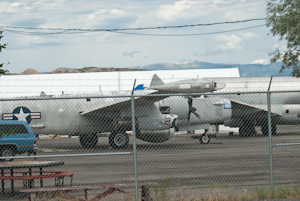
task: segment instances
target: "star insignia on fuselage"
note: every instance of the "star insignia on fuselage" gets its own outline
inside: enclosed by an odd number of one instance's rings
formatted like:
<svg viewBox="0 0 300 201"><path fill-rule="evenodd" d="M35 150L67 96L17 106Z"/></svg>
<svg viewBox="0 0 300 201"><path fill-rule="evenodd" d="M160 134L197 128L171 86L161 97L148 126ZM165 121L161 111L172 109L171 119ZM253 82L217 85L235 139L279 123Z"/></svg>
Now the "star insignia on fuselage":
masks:
<svg viewBox="0 0 300 201"><path fill-rule="evenodd" d="M29 113L24 113L23 108L20 108L20 111L17 115L16 113L14 114L13 115L18 118L18 121L23 121L27 122L27 119L26 118L31 114Z"/></svg>
<svg viewBox="0 0 300 201"><path fill-rule="evenodd" d="M2 119L5 120L15 120L27 122L28 124L30 123L32 119L40 119L41 117L41 113L39 112L32 112L26 107L21 106L16 108L15 108L12 113L6 113L2 114Z"/></svg>

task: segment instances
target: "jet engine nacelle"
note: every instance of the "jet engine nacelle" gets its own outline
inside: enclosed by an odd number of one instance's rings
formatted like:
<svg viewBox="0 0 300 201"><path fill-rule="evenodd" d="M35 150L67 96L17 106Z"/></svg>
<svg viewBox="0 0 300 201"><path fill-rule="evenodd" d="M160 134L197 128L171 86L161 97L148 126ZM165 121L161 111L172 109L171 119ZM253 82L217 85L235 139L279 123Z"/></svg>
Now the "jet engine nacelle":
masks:
<svg viewBox="0 0 300 201"><path fill-rule="evenodd" d="M183 130L192 125L197 125L209 123L212 124L221 124L226 120L230 120L232 115L231 104L231 100L220 97L214 96L209 96L205 98L184 98L176 96L172 96L156 103L156 107L158 107L162 113L167 113L169 112L178 115L178 128L182 127L183 128L178 130Z"/></svg>
<svg viewBox="0 0 300 201"><path fill-rule="evenodd" d="M173 114L163 114L160 116L154 116L142 117L138 118L139 124L138 122L138 127L137 138L144 141L155 143L165 142L166 141L173 137L175 132L175 128L177 124L177 120L178 116Z"/></svg>

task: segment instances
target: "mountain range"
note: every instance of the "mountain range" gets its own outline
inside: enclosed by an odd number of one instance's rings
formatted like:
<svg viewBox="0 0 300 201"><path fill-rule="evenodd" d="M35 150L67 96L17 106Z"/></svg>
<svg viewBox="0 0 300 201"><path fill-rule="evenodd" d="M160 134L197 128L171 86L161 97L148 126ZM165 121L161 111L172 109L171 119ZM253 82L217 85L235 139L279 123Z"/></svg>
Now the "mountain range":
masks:
<svg viewBox="0 0 300 201"><path fill-rule="evenodd" d="M280 62L273 63L265 65L261 64L221 64L211 63L199 61L185 61L187 62L175 63L160 63L143 66L137 66L131 67L135 69L154 70L170 70L203 69L214 69L223 68L221 69L228 68L238 68L240 73L241 78L242 77L251 77L278 76L291 76L292 69L287 69L282 72L284 73L279 73L282 63Z"/></svg>
<svg viewBox="0 0 300 201"><path fill-rule="evenodd" d="M40 74L44 73L48 74L63 73L73 73L96 72L102 72L123 71L136 71L167 70L176 70L199 69L215 69L222 68L220 69L229 68L238 68L240 73L240 77L252 77L275 76L291 76L292 69L287 69L282 72L284 73L279 73L282 63L278 62L264 65L262 64L225 64L211 63L199 61L184 61L186 62L174 63L159 63L141 66L136 66L124 68L97 67L85 67L80 69L72 68L64 68L60 67L51 72L39 72L33 69L29 68L22 72L23 75L28 74Z"/></svg>

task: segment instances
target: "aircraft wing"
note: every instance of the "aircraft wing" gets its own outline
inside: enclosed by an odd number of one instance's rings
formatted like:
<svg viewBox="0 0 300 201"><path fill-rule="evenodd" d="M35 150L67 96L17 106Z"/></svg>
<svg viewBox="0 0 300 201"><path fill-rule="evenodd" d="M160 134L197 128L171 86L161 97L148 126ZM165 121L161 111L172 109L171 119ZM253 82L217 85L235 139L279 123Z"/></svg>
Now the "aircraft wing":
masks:
<svg viewBox="0 0 300 201"><path fill-rule="evenodd" d="M81 117L82 116L89 115L94 115L105 114L110 113L111 114L122 111L129 111L127 110L131 108L131 97L127 96L131 95L131 91L129 92L103 92L104 97L102 98L97 98L97 101L95 101L87 107L86 106L85 110L80 112ZM149 95L157 93L157 90L142 90L144 91L135 92L135 95L142 95L134 97L134 101L135 107L145 107L149 106L158 101L168 97L169 96L151 96ZM92 100L93 102L93 98L91 98Z"/></svg>
<svg viewBox="0 0 300 201"><path fill-rule="evenodd" d="M266 104L252 104L236 100L231 100L232 108L232 112L235 117L244 116L263 114L266 115L268 112L268 105ZM278 115L282 115L283 107L283 105L281 104L271 104L271 115L274 116Z"/></svg>
<svg viewBox="0 0 300 201"><path fill-rule="evenodd" d="M150 90L140 90L146 88L140 85L134 89L135 95L144 95L135 97L135 107L136 107L143 111L147 110L148 114L151 112L151 108L154 103L165 98L169 97L168 95L156 96L150 96L151 94L170 93L193 93L193 90L197 90L197 92L210 92L215 91L217 83L210 80L199 79L195 80L193 79L182 82L173 82L166 84L154 73L149 89L155 87ZM131 104L131 97L127 97L131 95L131 91L123 92L103 92L106 97L103 97L103 101L99 100L93 102L95 103L87 104L83 109L85 110L80 112L80 116L89 115L97 115L108 116L109 114L114 115L119 113L130 112ZM225 86L225 83L219 83L220 86ZM194 89L192 87L194 85L198 87ZM120 97L114 97L118 95Z"/></svg>

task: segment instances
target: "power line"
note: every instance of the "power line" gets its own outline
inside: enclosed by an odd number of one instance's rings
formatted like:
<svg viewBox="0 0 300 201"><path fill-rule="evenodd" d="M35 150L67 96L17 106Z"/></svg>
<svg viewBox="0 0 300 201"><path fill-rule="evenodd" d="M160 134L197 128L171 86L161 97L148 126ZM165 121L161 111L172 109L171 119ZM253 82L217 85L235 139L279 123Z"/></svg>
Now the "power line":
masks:
<svg viewBox="0 0 300 201"><path fill-rule="evenodd" d="M223 31L212 32L202 33L186 34L148 34L136 33L116 31L115 33L129 34L134 35L138 35L155 36L186 36L203 35L208 35L222 33L237 31L249 29L265 26L265 24L261 25L260 25L249 27L238 29L229 30Z"/></svg>
<svg viewBox="0 0 300 201"><path fill-rule="evenodd" d="M203 35L207 35L223 33L232 32L237 31L250 29L260 27L265 26L265 24L261 24L263 25L260 25L248 27L237 29L223 31L209 32L203 33L185 34L148 34L128 32L118 31L113 31L114 33L125 34L133 35L152 36L190 36ZM19 31L0 28L0 30L6 31L19 34L28 35L45 35L64 34L71 34L88 33L86 32L70 32L66 30L64 31L54 32L50 33L32 32Z"/></svg>
<svg viewBox="0 0 300 201"><path fill-rule="evenodd" d="M29 35L47 35L60 34L70 34L72 33L67 33L68 31L69 30L64 30L62 31L49 33L37 32L20 31L16 30L12 30L4 28L0 28L0 30L14 33L18 34ZM85 33L83 32L77 32L80 33ZM73 33L74 35L74 32Z"/></svg>
<svg viewBox="0 0 300 201"><path fill-rule="evenodd" d="M104 31L109 31L113 32L120 31L137 30L141 30L160 29L179 28L193 27L202 26L208 26L224 24L242 23L246 22L262 20L264 20L267 18L255 18L257 19L252 19L236 21L216 22L217 23L199 24L185 25L171 26L167 26L153 27L133 28L113 29L73 29L53 28L44 28L40 27L40 28L34 27L30 27L10 26L0 26L0 28L5 29L25 29L44 30L50 30L55 31L53 30L59 31L57 30L72 31L83 31L92 32L97 31L95 32Z"/></svg>

